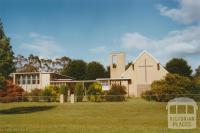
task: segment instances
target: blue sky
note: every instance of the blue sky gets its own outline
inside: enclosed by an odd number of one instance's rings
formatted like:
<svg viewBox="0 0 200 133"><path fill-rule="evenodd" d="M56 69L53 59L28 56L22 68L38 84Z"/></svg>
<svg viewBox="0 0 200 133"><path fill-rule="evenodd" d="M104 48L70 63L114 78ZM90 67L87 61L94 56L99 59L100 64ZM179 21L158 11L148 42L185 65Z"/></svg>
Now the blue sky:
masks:
<svg viewBox="0 0 200 133"><path fill-rule="evenodd" d="M187 0L14 0L0 0L0 17L4 25L5 31L10 38L15 54L21 54L26 56L32 53L41 56L39 57L54 58L65 55L74 59L83 59L87 61L96 60L106 65L108 64L108 56L111 51L125 51L127 54L127 61L135 60L134 59L142 50L147 50L165 65L166 61L173 57L185 57L194 68L200 65L200 40L198 35L200 35L200 16L198 12L200 12L200 3L196 0L191 0L191 2L187 2Z"/></svg>

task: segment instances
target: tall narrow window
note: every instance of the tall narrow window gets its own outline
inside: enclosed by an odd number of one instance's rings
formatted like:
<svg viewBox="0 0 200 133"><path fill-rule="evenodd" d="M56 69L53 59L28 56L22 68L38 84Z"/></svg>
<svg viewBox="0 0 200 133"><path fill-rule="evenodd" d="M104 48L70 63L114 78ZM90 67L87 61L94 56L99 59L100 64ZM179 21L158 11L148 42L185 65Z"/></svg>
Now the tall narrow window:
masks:
<svg viewBox="0 0 200 133"><path fill-rule="evenodd" d="M27 84L31 84L31 82L30 75L27 75Z"/></svg>
<svg viewBox="0 0 200 133"><path fill-rule="evenodd" d="M26 84L26 76L24 74L22 77L22 84Z"/></svg>
<svg viewBox="0 0 200 133"><path fill-rule="evenodd" d="M32 75L32 84L36 84L36 75Z"/></svg>
<svg viewBox="0 0 200 133"><path fill-rule="evenodd" d="M134 71L134 64L132 64L132 68Z"/></svg>
<svg viewBox="0 0 200 133"><path fill-rule="evenodd" d="M160 70L160 64L158 62L157 66L157 70Z"/></svg>
<svg viewBox="0 0 200 133"><path fill-rule="evenodd" d="M112 57L112 64L113 68L116 68L117 66L117 57L118 56L114 55Z"/></svg>

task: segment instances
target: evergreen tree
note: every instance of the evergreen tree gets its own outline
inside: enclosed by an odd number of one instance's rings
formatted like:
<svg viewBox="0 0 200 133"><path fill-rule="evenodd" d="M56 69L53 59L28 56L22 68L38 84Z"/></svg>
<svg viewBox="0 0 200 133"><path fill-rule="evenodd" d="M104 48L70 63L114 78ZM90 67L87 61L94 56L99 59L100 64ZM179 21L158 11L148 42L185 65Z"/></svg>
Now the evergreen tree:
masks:
<svg viewBox="0 0 200 133"><path fill-rule="evenodd" d="M106 71L103 65L98 62L93 61L89 63L87 67L86 74L86 79L95 80L97 78L102 78L106 77Z"/></svg>
<svg viewBox="0 0 200 133"><path fill-rule="evenodd" d="M174 74L178 74L182 76L190 77L192 73L192 70L190 65L188 65L187 61L181 58L175 58L171 59L168 63L167 61L166 68L169 72Z"/></svg>
<svg viewBox="0 0 200 133"><path fill-rule="evenodd" d="M5 35L2 22L1 21L0 19L0 77L1 77L0 79L2 79L8 78L9 74L15 70L14 64L13 61L13 54L14 54L12 50L12 48L10 44L10 39ZM0 86L2 86L3 81L1 80L0 82Z"/></svg>

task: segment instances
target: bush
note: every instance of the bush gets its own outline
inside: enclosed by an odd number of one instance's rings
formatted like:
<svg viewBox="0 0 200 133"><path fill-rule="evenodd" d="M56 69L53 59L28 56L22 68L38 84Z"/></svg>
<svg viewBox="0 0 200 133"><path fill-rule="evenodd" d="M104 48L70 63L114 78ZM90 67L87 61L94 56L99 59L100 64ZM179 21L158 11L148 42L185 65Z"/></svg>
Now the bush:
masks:
<svg viewBox="0 0 200 133"><path fill-rule="evenodd" d="M36 88L32 90L31 91L30 93L25 94L23 96L25 96L25 98L23 100L25 100L25 101L29 99L26 99L26 96L31 96L32 99L31 99L31 101L38 102L40 101L39 96L41 96L42 95L42 90L41 89ZM30 99L29 100L30 100Z"/></svg>
<svg viewBox="0 0 200 133"><path fill-rule="evenodd" d="M111 87L111 89L107 92L106 99L108 101L125 101L125 95L127 94L126 89L126 87L124 86L119 85L115 84L114 83Z"/></svg>
<svg viewBox="0 0 200 133"><path fill-rule="evenodd" d="M4 88L0 90L0 95L1 97L0 102L13 102L22 101L22 94L24 90L19 86L18 85L14 85L11 80L5 80L3 84L4 84Z"/></svg>
<svg viewBox="0 0 200 133"><path fill-rule="evenodd" d="M57 99L59 96L59 87L50 85L48 86L46 86L44 90L42 92L42 96L43 96L47 97L43 100L50 102L53 101L60 101Z"/></svg>
<svg viewBox="0 0 200 133"><path fill-rule="evenodd" d="M67 101L68 97L69 86L67 85L61 85L59 88L59 92L60 96L62 93L64 96L64 101Z"/></svg>
<svg viewBox="0 0 200 133"><path fill-rule="evenodd" d="M67 96L68 95L68 91L69 89L68 85L61 85L59 89L59 93L64 95Z"/></svg>
<svg viewBox="0 0 200 133"><path fill-rule="evenodd" d="M75 94L77 102L82 102L84 94L84 89L82 84L80 83L76 83L75 88Z"/></svg>
<svg viewBox="0 0 200 133"><path fill-rule="evenodd" d="M146 99L147 100L151 100L161 102L166 102L176 97L182 97L184 96L194 98L192 94L194 94L194 90L195 90L192 82L190 78L181 76L177 74L167 74L164 80L154 81L151 86L151 90L145 91L147 92L142 93L142 98Z"/></svg>
<svg viewBox="0 0 200 133"><path fill-rule="evenodd" d="M94 84L89 85L87 92L88 96L88 99L92 102L98 102L102 101L101 96L100 96L102 92L102 88L101 84L97 83L92 83Z"/></svg>

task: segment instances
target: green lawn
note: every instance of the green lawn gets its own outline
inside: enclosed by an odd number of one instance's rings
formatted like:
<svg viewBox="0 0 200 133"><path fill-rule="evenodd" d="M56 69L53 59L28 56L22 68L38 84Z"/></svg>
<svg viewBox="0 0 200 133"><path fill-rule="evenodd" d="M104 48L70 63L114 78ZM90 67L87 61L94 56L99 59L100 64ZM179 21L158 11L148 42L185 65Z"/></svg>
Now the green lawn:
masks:
<svg viewBox="0 0 200 133"><path fill-rule="evenodd" d="M166 104L164 103L148 102L141 99L133 99L126 102L115 102L89 103L91 102L83 103L77 103L73 104L67 103L63 104L55 103L16 103L0 104L0 133L164 133L168 132L172 133L179 132L189 133L190 132L195 133L199 133L200 129L192 130L171 130L167 129L167 119ZM200 123L198 118L198 127L200 127ZM197 112L200 114L200 111Z"/></svg>

